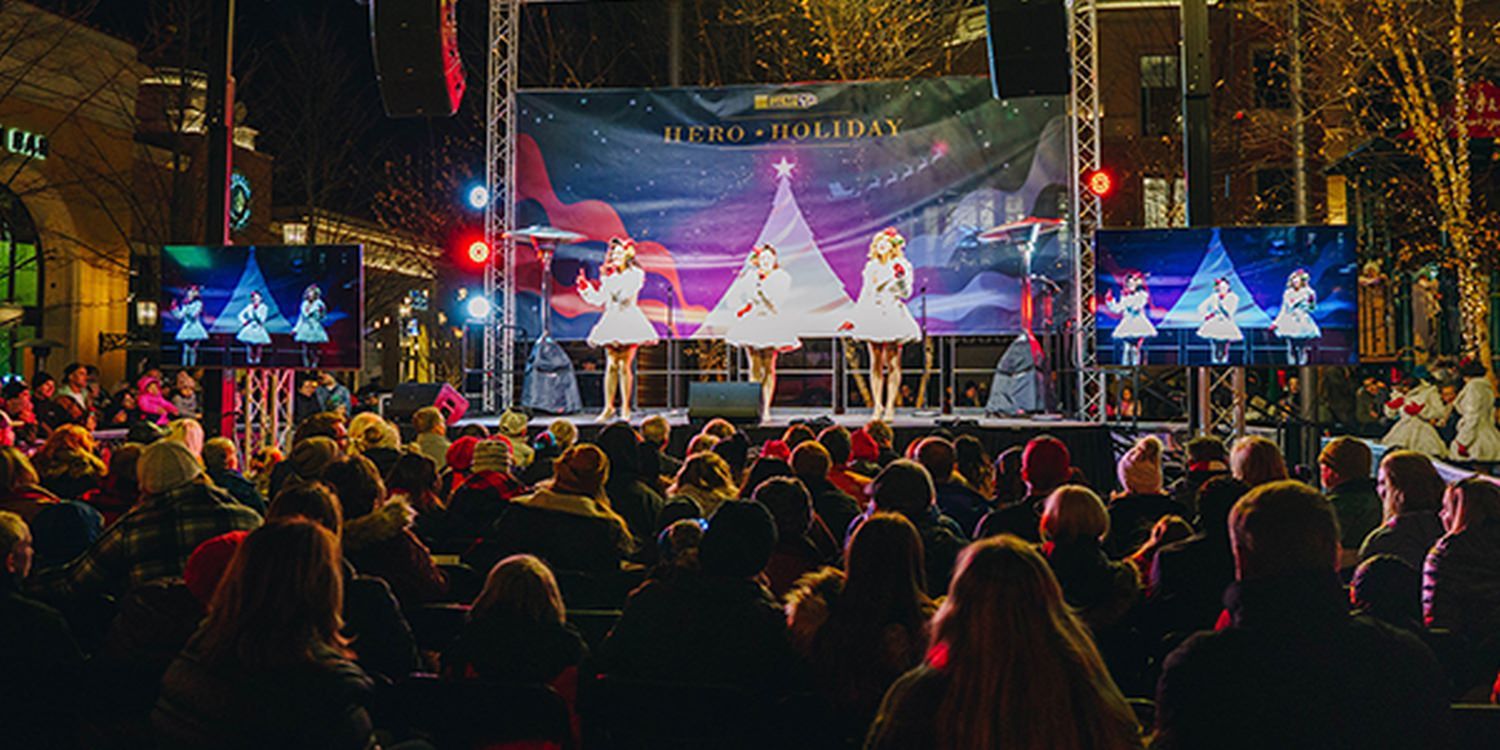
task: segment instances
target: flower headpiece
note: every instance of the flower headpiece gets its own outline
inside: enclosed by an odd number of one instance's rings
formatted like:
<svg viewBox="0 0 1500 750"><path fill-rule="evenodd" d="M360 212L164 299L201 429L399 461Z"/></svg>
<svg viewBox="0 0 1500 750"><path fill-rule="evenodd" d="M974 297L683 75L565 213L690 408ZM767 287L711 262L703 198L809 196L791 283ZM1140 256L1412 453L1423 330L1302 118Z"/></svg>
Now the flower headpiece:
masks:
<svg viewBox="0 0 1500 750"><path fill-rule="evenodd" d="M636 246L632 239L625 237L612 237L609 242L610 248L619 248L621 256L621 265L628 265L634 261L636 256Z"/></svg>
<svg viewBox="0 0 1500 750"><path fill-rule="evenodd" d="M779 266L779 253L775 247L769 243L765 243L753 247L749 257L749 262L753 265L758 265L762 253L767 252L776 257Z"/></svg>
<svg viewBox="0 0 1500 750"><path fill-rule="evenodd" d="M1302 268L1298 268L1291 273L1289 277L1289 281L1295 280L1299 280L1305 284L1310 283L1310 275L1308 271Z"/></svg>
<svg viewBox="0 0 1500 750"><path fill-rule="evenodd" d="M906 240L899 232L896 227L892 226L880 231L872 238L870 246L870 257L876 258L893 257L903 254Z"/></svg>

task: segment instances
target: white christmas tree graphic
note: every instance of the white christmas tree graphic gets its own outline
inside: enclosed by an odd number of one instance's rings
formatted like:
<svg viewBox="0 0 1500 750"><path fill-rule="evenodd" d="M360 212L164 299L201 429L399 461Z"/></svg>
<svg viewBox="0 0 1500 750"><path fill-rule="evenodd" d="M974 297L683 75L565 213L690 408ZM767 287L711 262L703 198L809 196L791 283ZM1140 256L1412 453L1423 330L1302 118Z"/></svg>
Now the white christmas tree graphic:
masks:
<svg viewBox="0 0 1500 750"><path fill-rule="evenodd" d="M246 266L229 300L211 326L211 331L215 333L236 333L240 327L238 313L249 304L249 298L252 291L259 292L268 311L268 317L265 326L269 333L290 333L291 325L281 313L278 304L269 291L264 277L255 258L255 250L252 246L248 252Z"/></svg>
<svg viewBox="0 0 1500 750"><path fill-rule="evenodd" d="M1203 315L1197 311L1198 305L1213 292L1216 280L1224 277L1239 300L1234 322L1243 330L1270 328L1271 319L1255 300L1239 276L1227 254L1220 237L1217 227L1212 232L1207 251L1184 293L1159 324L1159 328L1184 328L1197 329L1203 322Z"/></svg>
<svg viewBox="0 0 1500 750"><path fill-rule="evenodd" d="M826 261L792 192L790 175L795 166L784 157L774 166L777 170L778 184L770 213L755 245L769 244L776 248L780 265L791 277L791 290L781 318L797 327L797 334L807 337L831 336L848 316L853 303L839 278ZM748 275L740 275L706 316L703 323L694 333L694 338L719 338L737 320L736 313L745 300L744 285L750 281Z"/></svg>

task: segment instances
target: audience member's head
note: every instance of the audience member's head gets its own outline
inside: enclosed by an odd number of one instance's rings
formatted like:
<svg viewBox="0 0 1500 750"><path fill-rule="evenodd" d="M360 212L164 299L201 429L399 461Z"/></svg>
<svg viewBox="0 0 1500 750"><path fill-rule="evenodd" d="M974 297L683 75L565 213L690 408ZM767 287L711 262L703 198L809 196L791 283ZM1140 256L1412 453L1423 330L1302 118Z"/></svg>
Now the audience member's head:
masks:
<svg viewBox="0 0 1500 750"><path fill-rule="evenodd" d="M207 615L197 637L207 664L240 663L247 668L271 668L323 663L332 654L343 654L346 642L342 635L343 574L338 541L334 534L309 520L292 519L275 521L252 531L243 541L211 600Z"/></svg>
<svg viewBox="0 0 1500 750"><path fill-rule="evenodd" d="M736 432L714 444L711 449L725 459L735 477L743 477L749 462L749 454L750 444L747 436L741 432Z"/></svg>
<svg viewBox="0 0 1500 750"><path fill-rule="evenodd" d="M696 568L698 551L704 534L705 522L701 519L678 519L661 531L658 537L658 546L660 553L660 565L677 568Z"/></svg>
<svg viewBox="0 0 1500 750"><path fill-rule="evenodd" d="M1422 623L1421 592L1421 573L1400 557L1389 554L1377 554L1361 562L1354 572L1351 582L1351 603L1354 608L1384 621L1395 623Z"/></svg>
<svg viewBox="0 0 1500 750"><path fill-rule="evenodd" d="M923 542L915 526L901 513L876 512L860 522L851 535L845 553L846 582L843 594L857 611L851 615L867 615L871 622L890 622L892 615L922 616L920 612L889 612L890 608L930 603L925 591L926 583Z"/></svg>
<svg viewBox="0 0 1500 750"><path fill-rule="evenodd" d="M1126 493L1143 495L1160 494L1163 489L1162 459L1163 444L1157 437L1149 435L1140 439L1122 456L1117 464L1117 476L1121 486Z"/></svg>
<svg viewBox="0 0 1500 750"><path fill-rule="evenodd" d="M1380 463L1377 486L1382 499L1384 516L1387 520L1408 513L1432 513L1440 511L1446 486L1434 467L1429 457L1416 451L1398 450L1386 454Z"/></svg>
<svg viewBox="0 0 1500 750"><path fill-rule="evenodd" d="M1452 535L1466 530L1480 527L1491 521L1500 520L1500 485L1490 478L1476 475L1464 479L1450 486L1445 493L1441 514L1446 530Z"/></svg>
<svg viewBox="0 0 1500 750"><path fill-rule="evenodd" d="M149 496L169 492L201 480L205 471L198 458L178 441L164 440L152 444L143 451L137 465L138 485L142 494Z"/></svg>
<svg viewBox="0 0 1500 750"><path fill-rule="evenodd" d="M336 537L342 535L343 511L332 487L321 481L292 484L280 491L268 506L266 520L301 517L314 522L333 533Z"/></svg>
<svg viewBox="0 0 1500 750"><path fill-rule="evenodd" d="M39 477L30 460L22 450L13 446L2 446L0 450L0 496L11 494L23 488L39 484Z"/></svg>
<svg viewBox="0 0 1500 750"><path fill-rule="evenodd" d="M871 482L868 490L874 510L901 513L920 528L926 524L935 499L935 490L931 477L922 465L909 459L897 459L888 464Z"/></svg>
<svg viewBox="0 0 1500 750"><path fill-rule="evenodd" d="M707 434L723 440L737 433L732 423L725 419L721 418L715 418L707 422L700 431L701 434Z"/></svg>
<svg viewBox="0 0 1500 750"><path fill-rule="evenodd" d="M553 490L561 494L580 495L598 500L604 498L604 487L609 477L611 469L610 460L600 448L592 444L584 443L572 447L562 453L554 462Z"/></svg>
<svg viewBox="0 0 1500 750"><path fill-rule="evenodd" d="M953 441L955 452L955 471L960 475L977 491L988 491L992 488L993 478L993 466L983 443L975 435L961 435Z"/></svg>
<svg viewBox="0 0 1500 750"><path fill-rule="evenodd" d="M554 574L543 561L533 555L519 554L503 558L491 568L482 589L473 602L469 614L470 619L500 618L536 624L561 624L565 618L565 606Z"/></svg>
<svg viewBox="0 0 1500 750"><path fill-rule="evenodd" d="M139 495L138 474L138 463L144 447L133 443L126 443L117 447L111 452L105 484L106 488L118 498L130 499Z"/></svg>
<svg viewBox="0 0 1500 750"><path fill-rule="evenodd" d="M871 420L864 425L863 429L874 439L878 446L884 449L892 449L895 437L894 432L888 423L882 420Z"/></svg>
<svg viewBox="0 0 1500 750"><path fill-rule="evenodd" d="M1002 504L1014 502L1024 497L1027 493L1027 488L1021 472L1023 451L1023 446L1011 446L1000 452L993 461L993 468L995 499Z"/></svg>
<svg viewBox="0 0 1500 750"><path fill-rule="evenodd" d="M1139 729L1130 708L1115 685L1087 629L1065 602L1061 588L1048 563L1030 543L1002 534L973 543L960 554L947 595L932 622L932 644L927 657L928 666L947 675L946 686L936 709L938 747L1002 747L1013 748L1138 746ZM1067 711L1056 710L1063 703L1072 707Z"/></svg>
<svg viewBox="0 0 1500 750"><path fill-rule="evenodd" d="M1188 469L1211 470L1227 470L1229 458L1228 450L1224 443L1219 437L1211 435L1200 435L1189 440L1185 446L1185 456Z"/></svg>
<svg viewBox="0 0 1500 750"><path fill-rule="evenodd" d="M1359 479L1367 479L1371 476L1372 460L1372 451L1364 441L1350 436L1341 436L1333 439L1321 450L1318 459L1321 484L1325 491L1330 491L1349 481Z"/></svg>
<svg viewBox="0 0 1500 750"><path fill-rule="evenodd" d="M718 444L719 439L712 435L700 433L692 438L687 445L687 455L690 455L702 452L714 452L714 448Z"/></svg>
<svg viewBox="0 0 1500 750"><path fill-rule="evenodd" d="M1229 526L1238 579L1247 580L1287 575L1334 572L1337 568L1340 545L1338 523L1331 504L1317 491L1300 482L1283 480L1269 482L1253 488L1235 504L1230 514Z"/></svg>
<svg viewBox="0 0 1500 750"><path fill-rule="evenodd" d="M231 439L221 436L207 440L203 445L201 456L206 469L212 472L227 472L239 470L239 461L236 447Z"/></svg>
<svg viewBox="0 0 1500 750"><path fill-rule="evenodd" d="M795 478L779 476L767 480L758 485L753 494L754 501L763 505L771 514L775 523L778 537L782 539L793 539L805 536L812 524L813 514L810 496L805 486Z"/></svg>
<svg viewBox="0 0 1500 750"><path fill-rule="evenodd" d="M205 440L205 432L198 420L190 418L174 419L168 426L168 438L182 442L195 455L201 455Z"/></svg>
<svg viewBox="0 0 1500 750"><path fill-rule="evenodd" d="M836 469L846 466L850 458L852 447L850 433L847 429L839 425L833 425L822 430L818 435L818 441L827 448Z"/></svg>
<svg viewBox="0 0 1500 750"><path fill-rule="evenodd" d="M249 472L257 476L267 476L286 458L279 447L266 445L260 448L249 457Z"/></svg>
<svg viewBox="0 0 1500 750"><path fill-rule="evenodd" d="M666 417L658 414L647 417L642 421L640 429L642 438L645 442L658 446L665 446L670 437L670 424Z"/></svg>
<svg viewBox="0 0 1500 750"><path fill-rule="evenodd" d="M512 469L512 446L509 440L502 436L496 436L489 439L480 441L474 446L470 469L475 474L489 472L510 473Z"/></svg>
<svg viewBox="0 0 1500 750"><path fill-rule="evenodd" d="M877 464L880 456L880 446L862 426L850 434L851 446L850 461L859 464Z"/></svg>
<svg viewBox="0 0 1500 750"><path fill-rule="evenodd" d="M363 412L354 416L347 427L353 449L362 453L379 449L399 449L401 443L399 429L374 412Z"/></svg>
<svg viewBox="0 0 1500 750"><path fill-rule="evenodd" d="M525 442L529 425L529 418L523 413L512 408L501 415L498 425L498 433L513 440L519 440Z"/></svg>
<svg viewBox="0 0 1500 750"><path fill-rule="evenodd" d="M296 480L307 481L319 478L328 467L342 456L343 452L333 439L321 436L315 436L303 440L295 444L287 461Z"/></svg>
<svg viewBox="0 0 1500 750"><path fill-rule="evenodd" d="M238 529L203 541L190 554L184 566L183 577L186 588L201 605L207 606L230 564L249 532Z"/></svg>
<svg viewBox="0 0 1500 750"><path fill-rule="evenodd" d="M1210 479L1201 486L1198 493L1199 514L1196 525L1200 532L1209 537L1222 540L1227 538L1229 514L1235 503L1249 491L1249 486L1230 475L1220 475Z"/></svg>
<svg viewBox="0 0 1500 750"><path fill-rule="evenodd" d="M790 461L791 448L784 441L777 439L765 441L760 448L758 455L759 458L770 458L785 461Z"/></svg>
<svg viewBox="0 0 1500 750"><path fill-rule="evenodd" d="M1021 475L1028 488L1028 494L1034 497L1046 495L1069 480L1071 473L1071 457L1067 446L1054 437L1044 435L1034 438L1027 443L1021 456Z"/></svg>
<svg viewBox="0 0 1500 750"><path fill-rule="evenodd" d="M806 423L799 423L788 426L783 433L781 438L793 451L803 443L816 440L816 434Z"/></svg>
<svg viewBox="0 0 1500 750"><path fill-rule="evenodd" d="M832 466L831 459L826 449L819 443L814 440L804 442L796 447L791 453L790 464L794 475L806 482L824 482Z"/></svg>
<svg viewBox="0 0 1500 750"><path fill-rule="evenodd" d="M703 571L710 575L729 578L750 578L760 574L769 561L777 540L775 524L769 511L756 501L725 503L713 516L699 546L699 558Z"/></svg>
<svg viewBox="0 0 1500 750"><path fill-rule="evenodd" d="M676 477L673 487L669 490L669 494L676 494L690 488L727 498L733 497L738 493L728 465L718 454L710 452L699 452L691 455L685 460Z"/></svg>
<svg viewBox="0 0 1500 750"><path fill-rule="evenodd" d="M1053 491L1045 500L1039 526L1041 536L1044 541L1067 544L1083 541L1101 541L1108 532L1110 523L1108 513L1101 499L1090 489L1075 485L1065 485Z"/></svg>
<svg viewBox="0 0 1500 750"><path fill-rule="evenodd" d="M364 516L374 511L385 498L386 490L377 468L369 459L357 454L342 456L326 466L319 478L333 490L341 507L344 520L352 520Z"/></svg>
<svg viewBox="0 0 1500 750"><path fill-rule="evenodd" d="M953 443L941 437L926 437L919 441L914 452L914 457L929 473L935 484L946 484L952 481L956 462L956 451Z"/></svg>
<svg viewBox="0 0 1500 750"><path fill-rule="evenodd" d="M469 435L462 436L451 442L445 454L445 467L456 472L469 472L472 466L475 450L481 438Z"/></svg>
<svg viewBox="0 0 1500 750"><path fill-rule="evenodd" d="M331 439L336 445L343 447L349 445L349 437L346 420L343 415L333 412L321 412L312 415L303 420L294 431L292 445L294 446L306 439L313 437L325 437Z"/></svg>
<svg viewBox="0 0 1500 750"><path fill-rule="evenodd" d="M409 450L403 452L391 466L384 479L388 491L403 491L422 510L429 510L432 502L436 502L435 496L440 486L440 479L437 464L431 457L417 451Z"/></svg>
<svg viewBox="0 0 1500 750"><path fill-rule="evenodd" d="M628 422L617 421L603 428L595 439L595 443L607 456L609 460L611 483L624 483L636 480L642 475L642 467L639 438Z"/></svg>
<svg viewBox="0 0 1500 750"><path fill-rule="evenodd" d="M32 536L28 526L20 515L10 511L0 511L0 562L4 568L0 571L8 581L18 582L29 576L34 554Z"/></svg>
<svg viewBox="0 0 1500 750"><path fill-rule="evenodd" d="M794 476L790 466L786 461L774 458L760 457L752 464L739 494L741 498L749 498L762 483L774 477L790 477Z"/></svg>
<svg viewBox="0 0 1500 750"><path fill-rule="evenodd" d="M1230 456L1230 467L1232 475L1252 488L1268 483L1287 479L1289 475L1281 452L1274 442L1262 436L1244 436L1235 441Z"/></svg>
<svg viewBox="0 0 1500 750"><path fill-rule="evenodd" d="M446 419L438 408L430 406L416 410L412 416L412 424L415 431L419 434L429 434L443 435L446 431Z"/></svg>
<svg viewBox="0 0 1500 750"><path fill-rule="evenodd" d="M548 432L553 436L558 451L565 451L576 443L578 434L577 429L572 421L565 419L556 419L548 426Z"/></svg>

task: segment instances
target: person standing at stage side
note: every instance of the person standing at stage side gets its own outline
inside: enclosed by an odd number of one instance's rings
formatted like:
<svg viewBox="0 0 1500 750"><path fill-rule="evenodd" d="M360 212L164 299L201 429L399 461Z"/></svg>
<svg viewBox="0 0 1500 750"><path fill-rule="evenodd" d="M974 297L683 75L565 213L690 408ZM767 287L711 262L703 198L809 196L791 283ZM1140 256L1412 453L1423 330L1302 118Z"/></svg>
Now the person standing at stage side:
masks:
<svg viewBox="0 0 1500 750"><path fill-rule="evenodd" d="M203 305L200 288L195 285L187 289L182 304L174 307L170 314L182 321L174 338L182 345L181 364L185 367L197 366L198 345L208 338L208 333L202 321Z"/></svg>
<svg viewBox="0 0 1500 750"><path fill-rule="evenodd" d="M598 282L590 282L581 268L576 281L577 294L588 304L603 307L603 313L586 340L592 346L605 348L607 360L604 381L605 394L604 407L597 421L604 422L615 418L618 393L619 415L629 420L634 393L634 378L633 365L639 346L655 344L658 339L655 329L638 306L637 299L645 281L645 273L637 263L635 245L631 239L616 237L610 240Z"/></svg>
<svg viewBox="0 0 1500 750"><path fill-rule="evenodd" d="M1495 389L1487 375L1483 364L1477 361L1467 361L1460 366L1459 371L1465 382L1453 406L1459 417L1456 434L1451 446L1451 457L1457 460L1485 462L1500 461L1500 433L1495 424Z"/></svg>
<svg viewBox="0 0 1500 750"><path fill-rule="evenodd" d="M1309 273L1304 269L1298 268L1288 277L1282 300L1282 305L1271 326L1275 334L1286 341L1288 364L1297 365L1308 365L1309 344L1321 337L1321 331L1312 315L1317 303L1316 293L1309 283Z"/></svg>
<svg viewBox="0 0 1500 750"><path fill-rule="evenodd" d="M260 365L263 347L271 341L266 325L269 318L269 310L259 291L250 291L248 304L239 312L238 319L240 327L235 338L246 345L247 364Z"/></svg>
<svg viewBox="0 0 1500 750"><path fill-rule="evenodd" d="M790 291L791 276L780 267L777 250L768 243L752 248L735 286L740 290L742 305L736 312L736 319L726 331L726 344L746 348L751 362L751 380L761 384L760 419L768 420L776 386L776 364L779 353L796 349L801 346L794 322L781 317L781 311Z"/></svg>
<svg viewBox="0 0 1500 750"><path fill-rule="evenodd" d="M874 419L893 419L901 384L900 354L903 344L921 339L921 332L904 302L913 291L914 271L904 254L905 238L892 226L872 237L867 263L862 274L862 287L850 320L841 325L840 330L849 331L852 339L868 343L871 356L870 376Z"/></svg>
<svg viewBox="0 0 1500 750"><path fill-rule="evenodd" d="M317 345L327 343L329 339L323 323L327 315L327 305L321 298L321 290L317 284L311 284L305 289L300 306L299 318L293 329L293 339L301 344L302 363L304 367L318 368L320 354Z"/></svg>
<svg viewBox="0 0 1500 750"><path fill-rule="evenodd" d="M1149 293L1144 283L1144 277L1138 272L1131 272L1125 276L1121 298L1116 299L1111 291L1106 291L1106 309L1122 318L1112 333L1113 338L1122 342L1123 349L1122 366L1139 366L1145 364L1142 352L1143 341L1147 338L1155 337L1158 332L1147 315L1150 305Z"/></svg>
<svg viewBox="0 0 1500 750"><path fill-rule="evenodd" d="M1244 340L1243 333L1234 320L1239 303L1239 296L1233 291L1227 278L1221 277L1214 282L1214 291L1198 305L1198 311L1204 321L1197 330L1197 335L1210 341L1212 346L1211 357L1211 364L1229 364L1230 343Z"/></svg>

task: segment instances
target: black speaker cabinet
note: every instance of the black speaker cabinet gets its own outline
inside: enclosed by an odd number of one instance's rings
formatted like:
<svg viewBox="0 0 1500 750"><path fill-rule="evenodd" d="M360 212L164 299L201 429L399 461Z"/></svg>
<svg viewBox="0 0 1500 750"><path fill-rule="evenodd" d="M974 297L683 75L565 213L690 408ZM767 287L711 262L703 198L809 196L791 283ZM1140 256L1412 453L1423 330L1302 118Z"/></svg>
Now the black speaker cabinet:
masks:
<svg viewBox="0 0 1500 750"><path fill-rule="evenodd" d="M370 30L377 80L386 112L390 117L450 116L457 112L465 89L465 78L458 44L456 10L457 0L370 0Z"/></svg>
<svg viewBox="0 0 1500 750"><path fill-rule="evenodd" d="M450 425L463 416L468 407L468 400L448 383L404 383L397 386L386 404L384 411L385 418L399 426L408 426L415 411L425 407L436 406L444 415L445 419Z"/></svg>
<svg viewBox="0 0 1500 750"><path fill-rule="evenodd" d="M987 25L991 81L996 99L1031 96L1066 95L1071 89L1071 61L1068 47L1066 10L1064 0L987 0Z"/></svg>
<svg viewBox="0 0 1500 750"><path fill-rule="evenodd" d="M740 382L692 382L689 387L688 412L690 420L705 420L715 418L722 418L734 421L755 421L759 415L760 385L756 383Z"/></svg>

